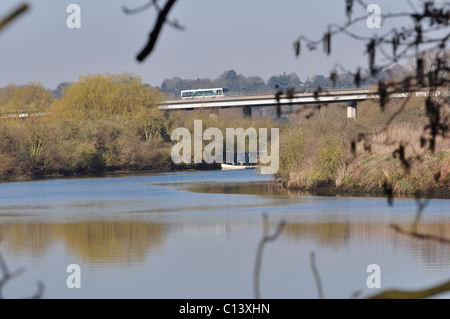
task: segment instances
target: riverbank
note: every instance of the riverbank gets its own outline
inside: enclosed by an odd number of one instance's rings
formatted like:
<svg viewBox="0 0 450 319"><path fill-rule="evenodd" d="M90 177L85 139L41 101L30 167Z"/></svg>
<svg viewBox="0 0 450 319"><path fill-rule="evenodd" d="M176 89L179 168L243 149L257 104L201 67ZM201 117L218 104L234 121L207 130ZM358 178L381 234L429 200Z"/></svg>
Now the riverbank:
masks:
<svg viewBox="0 0 450 319"><path fill-rule="evenodd" d="M171 173L175 172L192 171L220 170L217 164L209 166L203 165L197 165L194 167L179 165L164 169L162 168L144 169L140 170L130 169L97 170L88 170L81 172L74 172L70 174L60 174L56 173L50 174L44 174L36 176L11 176L7 178L0 179L0 183L15 182L25 182L45 180L65 179L76 178L86 178L122 176L135 176L152 174Z"/></svg>
<svg viewBox="0 0 450 319"><path fill-rule="evenodd" d="M433 194L447 198L450 191L450 140L438 134L433 139L427 127L430 120L425 109L425 98L412 98L402 105L403 101L392 101L381 111L376 101L367 101L358 105L358 119L350 122L345 118L341 109L328 107L325 111L316 112L312 118L307 119L300 117L287 128L280 136L280 168L276 176L284 188L295 190L321 191L325 189L341 193L360 193L406 195ZM441 117L445 118L449 113L449 106L441 107Z"/></svg>
<svg viewBox="0 0 450 319"><path fill-rule="evenodd" d="M307 196L350 197L386 197L387 195L383 189L364 189L355 187L351 188L342 186L336 186L331 183L327 185L319 185L312 187L293 187L287 178L275 178L271 181L266 181L260 185L251 185L250 189L257 189L259 195L261 188L266 189L267 194ZM158 169L140 170L131 170L123 169L103 171L94 171L69 175L49 174L31 178L22 177L5 180L0 180L0 183L17 182L24 182L50 180L67 179L99 178L144 176L152 174L159 174L196 171L213 171L221 169L202 166L204 167L191 168L187 167L179 167L167 170ZM420 190L413 192L403 192L393 191L392 198L413 198L450 199L450 187L433 187L426 190ZM202 192L211 192L210 186L202 188ZM236 184L236 188L241 192L241 186ZM228 184L226 192L230 192L230 187ZM199 191L194 189L190 191Z"/></svg>
<svg viewBox="0 0 450 319"><path fill-rule="evenodd" d="M351 197L370 197L413 198L447 199L450 199L450 187L436 187L425 190L407 191L401 192L397 191L393 191L392 194L387 194L383 188L377 189L367 190L355 188L349 188L340 186L336 186L332 184L328 185L323 185L311 187L299 187L287 186L289 185L288 181L278 178L274 182L274 187L287 192L290 194L294 194L310 196L328 196Z"/></svg>

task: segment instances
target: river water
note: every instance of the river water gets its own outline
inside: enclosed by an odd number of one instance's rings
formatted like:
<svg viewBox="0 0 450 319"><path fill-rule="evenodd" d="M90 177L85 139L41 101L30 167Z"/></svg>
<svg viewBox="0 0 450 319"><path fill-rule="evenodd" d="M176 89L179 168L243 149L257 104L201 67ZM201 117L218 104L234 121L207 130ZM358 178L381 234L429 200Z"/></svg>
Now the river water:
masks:
<svg viewBox="0 0 450 319"><path fill-rule="evenodd" d="M189 171L153 174L119 175L91 178L72 178L0 184L0 251L10 271L25 266L25 273L4 285L3 294L6 298L28 297L35 292L38 279L44 283L44 298L218 298L227 299L254 298L254 275L257 246L263 235L263 213L268 215L270 236L281 221L287 222L279 237L264 246L259 280L261 298L318 298L317 287L311 267L310 253L314 252L325 298L348 298L359 290L361 298L392 288L421 289L450 279L450 245L430 240L418 240L396 232L388 226L393 222L407 228L414 219L417 206L415 199L394 199L394 206L389 206L385 198L366 197L318 196L310 194L282 191L274 187L269 176L258 175L256 170L237 171ZM418 231L450 238L450 200L432 199L422 215ZM67 278L72 274L66 270L71 263L80 266L80 288L67 288ZM373 274L366 269L373 263L379 266L378 278L382 288L369 288L366 280ZM438 298L448 298L450 294L441 294Z"/></svg>

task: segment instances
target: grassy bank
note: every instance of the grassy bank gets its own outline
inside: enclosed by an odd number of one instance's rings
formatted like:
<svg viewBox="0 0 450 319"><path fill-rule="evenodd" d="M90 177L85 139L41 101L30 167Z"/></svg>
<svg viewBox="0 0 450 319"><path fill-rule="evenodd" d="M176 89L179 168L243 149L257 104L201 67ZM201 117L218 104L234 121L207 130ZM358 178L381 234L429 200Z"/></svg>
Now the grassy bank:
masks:
<svg viewBox="0 0 450 319"><path fill-rule="evenodd" d="M426 117L424 98L411 98L399 115L386 127L388 120L401 108L401 101L391 101L382 113L376 101L367 101L358 105L358 119L350 122L346 119L345 106L331 105L317 112L310 118L306 120L303 113L291 121L290 127L280 135L280 169L277 175L286 187L294 189L311 189L328 188L341 191L356 192L383 192L385 185L392 187L393 194L409 194L439 190L449 194L450 168L450 140L437 137L435 151L431 152L427 146L421 147L421 138L424 134L424 126L429 123ZM401 144L404 151L404 160L402 163L399 149ZM447 105L443 110L442 118L450 113ZM352 141L356 142L356 147L352 148Z"/></svg>

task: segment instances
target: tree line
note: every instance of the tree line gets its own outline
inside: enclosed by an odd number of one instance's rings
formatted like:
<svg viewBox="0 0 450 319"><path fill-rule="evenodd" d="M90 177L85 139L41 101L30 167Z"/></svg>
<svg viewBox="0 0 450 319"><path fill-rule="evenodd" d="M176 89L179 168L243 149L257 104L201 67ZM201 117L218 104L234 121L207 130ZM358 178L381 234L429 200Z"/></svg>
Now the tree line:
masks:
<svg viewBox="0 0 450 319"><path fill-rule="evenodd" d="M179 97L182 90L222 87L226 87L231 92L242 92L246 93L267 92L275 90L294 90L298 92L311 91L319 88L342 87L355 87L354 76L351 72L345 72L338 75L337 81L333 81L332 77L319 74L315 74L303 81L300 78L295 72L288 74L285 72L279 75L272 75L266 82L261 76L246 76L238 73L233 69L224 72L215 79L204 78L190 79L183 79L177 76L163 80L161 86L154 87L167 97ZM17 84L10 84L0 89L0 95L4 97L8 96L8 100L12 101L10 94L17 94L18 91L31 90L33 94L39 94L45 102L45 104L50 104L53 98L59 99L62 97L64 88L68 87L74 83L67 81L61 81L54 90L46 88L39 82L33 82L21 85ZM370 76L370 70L362 72L362 76L360 85L369 85L376 84L378 80L390 78L407 73L405 66L395 65L394 67L384 70L375 78ZM29 103L22 101L24 103L14 103L14 105L29 105ZM144 83L145 86L150 88L153 86ZM19 112L25 112L25 110L16 110Z"/></svg>
<svg viewBox="0 0 450 319"><path fill-rule="evenodd" d="M340 73L336 82L330 76L326 76L319 74L308 77L303 82L295 72L288 74L285 72L279 75L273 75L266 81L259 76L246 76L238 73L233 69L224 72L215 79L204 78L190 79L183 79L179 77L174 77L164 80L158 89L168 97L178 97L181 90L221 87L226 87L231 92L244 92L251 93L278 90L295 90L301 92L318 88L341 87L355 87L354 76L351 72ZM369 69L363 73L359 85L369 85L377 83L378 80L388 78L394 73L401 73L404 71L402 66L398 65L390 69L385 70L379 74L377 78L371 77Z"/></svg>

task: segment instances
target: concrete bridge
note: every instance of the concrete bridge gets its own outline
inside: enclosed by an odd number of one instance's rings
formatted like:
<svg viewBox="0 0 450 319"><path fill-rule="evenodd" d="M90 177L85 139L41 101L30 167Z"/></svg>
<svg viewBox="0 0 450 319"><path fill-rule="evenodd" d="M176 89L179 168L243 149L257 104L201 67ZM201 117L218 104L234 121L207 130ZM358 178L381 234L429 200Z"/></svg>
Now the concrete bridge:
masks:
<svg viewBox="0 0 450 319"><path fill-rule="evenodd" d="M313 92L295 94L291 97L287 97L285 93L277 100L274 94L247 96L231 96L224 98L211 98L184 100L169 100L159 105L158 108L164 110L185 110L208 109L213 112L217 109L237 108L241 108L244 117L252 117L252 108L257 107L273 107L279 104L283 106L309 104L340 103L347 103L347 117L350 119L356 119L357 109L357 102L366 100L378 98L378 95L366 88L363 89L358 89L339 91L323 92L316 98ZM406 97L405 93L397 97Z"/></svg>

